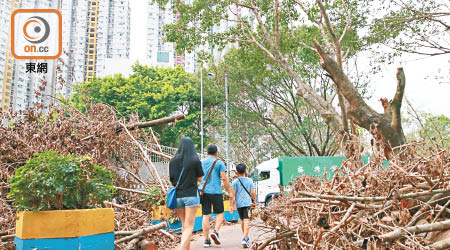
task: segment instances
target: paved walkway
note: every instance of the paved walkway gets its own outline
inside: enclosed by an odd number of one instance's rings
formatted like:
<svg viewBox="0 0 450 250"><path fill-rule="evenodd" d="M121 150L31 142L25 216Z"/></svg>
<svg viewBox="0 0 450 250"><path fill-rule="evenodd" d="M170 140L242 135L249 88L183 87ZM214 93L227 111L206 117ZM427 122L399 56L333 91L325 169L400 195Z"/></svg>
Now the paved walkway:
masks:
<svg viewBox="0 0 450 250"><path fill-rule="evenodd" d="M220 246L216 245L212 241L212 245L210 249L217 250L215 249L238 250L243 249L242 244L241 246L241 241L243 237L240 224L236 223L232 225L223 226L219 234L222 243ZM200 232L193 236L191 243L191 249L196 250L209 249L207 248L203 248L203 244L204 240L202 232ZM251 241L255 240L258 236L257 230L255 228L251 228L249 237ZM173 250L178 249L177 247Z"/></svg>

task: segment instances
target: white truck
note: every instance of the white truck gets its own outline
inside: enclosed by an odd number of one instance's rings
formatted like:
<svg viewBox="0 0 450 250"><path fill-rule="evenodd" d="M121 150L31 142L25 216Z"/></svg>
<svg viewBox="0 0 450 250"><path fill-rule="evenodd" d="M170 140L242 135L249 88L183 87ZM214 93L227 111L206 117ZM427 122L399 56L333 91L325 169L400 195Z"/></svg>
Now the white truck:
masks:
<svg viewBox="0 0 450 250"><path fill-rule="evenodd" d="M266 206L270 204L273 196L278 196L280 192L280 186L284 188L285 191L289 191L288 188L289 182L293 181L296 177L303 175L314 176L318 177L323 176L326 170L326 177L330 179L335 170L342 165L345 158L341 156L325 156L321 157L280 157L265 161L256 166L256 167L250 174L250 176L254 181L256 187L257 201L259 203L264 203ZM362 156L364 164L368 162L370 158ZM387 166L387 162L385 162L383 166Z"/></svg>

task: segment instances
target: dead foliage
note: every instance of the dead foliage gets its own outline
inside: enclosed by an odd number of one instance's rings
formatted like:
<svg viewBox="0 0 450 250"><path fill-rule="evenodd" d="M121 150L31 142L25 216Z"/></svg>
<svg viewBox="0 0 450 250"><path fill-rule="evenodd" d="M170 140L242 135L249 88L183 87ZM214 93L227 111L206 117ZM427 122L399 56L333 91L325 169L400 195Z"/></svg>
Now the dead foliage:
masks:
<svg viewBox="0 0 450 250"><path fill-rule="evenodd" d="M152 135L146 136L149 131L135 126L138 122L138 115L119 119L115 110L105 104L95 104L90 106L86 112L82 112L71 106L50 107L45 113L43 109L31 109L24 113L4 114L0 113L0 118L7 118L8 122L0 126L0 235L0 249L14 249L13 237L15 228L15 210L11 205L12 200L6 198L9 188L8 180L17 168L21 166L36 153L41 153L47 150L57 151L64 155L69 154L92 157L93 163L114 171L116 174L115 185L126 189L117 190L113 203L135 208L136 210L115 208L116 231L134 231L147 226L151 219L151 212L152 206L142 201L142 193L131 192L123 190L142 190L158 184L144 182L139 178L138 169L145 162L142 152L136 144L137 140L142 140L150 143L154 142ZM144 239L149 242L156 242L160 245L160 249L169 248L176 242L159 232L154 232L140 236L140 239ZM128 244L119 244L116 249L125 249ZM130 123L130 129L123 129L123 125L128 127Z"/></svg>
<svg viewBox="0 0 450 250"><path fill-rule="evenodd" d="M258 215L264 222L263 230L274 236L255 247L257 249L448 249L450 242L448 238L450 226L450 168L450 153L448 148L425 148L423 143L416 142L393 148L388 168L382 167L385 156L383 148L373 149L375 153L370 163L361 167L353 162L356 157L343 163L338 170L342 174L335 174L331 180L303 176L296 179L290 187L292 191L287 195L282 196L275 200L273 206L260 211Z"/></svg>

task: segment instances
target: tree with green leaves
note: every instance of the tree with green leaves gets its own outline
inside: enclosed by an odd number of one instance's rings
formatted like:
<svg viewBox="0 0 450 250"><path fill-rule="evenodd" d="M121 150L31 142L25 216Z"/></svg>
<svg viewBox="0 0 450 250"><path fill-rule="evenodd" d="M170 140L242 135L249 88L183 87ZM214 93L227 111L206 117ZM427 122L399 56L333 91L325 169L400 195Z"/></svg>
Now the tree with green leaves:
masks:
<svg viewBox="0 0 450 250"><path fill-rule="evenodd" d="M409 141L423 140L428 147L435 148L450 148L450 118L444 115L434 115L427 113L421 112L417 112L412 110L411 114L412 118L406 119L413 127L411 132L407 134Z"/></svg>
<svg viewBox="0 0 450 250"><path fill-rule="evenodd" d="M157 0L162 6L169 1L179 15L178 23L166 26L166 37L168 41L176 42L177 49L191 51L198 45L209 43L221 47L231 44L236 44L243 48L251 44L263 52L285 72L296 83L297 93L306 103L310 105L339 138L345 139L349 133L356 130L353 124L369 130L388 147L394 147L405 143L400 113L406 81L403 69L399 67L397 75L397 89L392 100L383 99L384 113L379 113L369 106L357 89L354 82L347 72L346 62L359 52L384 43L387 39L376 40L373 35L377 33L370 32L370 28L375 26L378 18L389 15L389 11L393 4L389 1L338 0L331 1L313 0L302 1L294 0L281 1L277 0L223 0L219 1L197 0L186 2L175 0ZM321 66L333 82L339 104L339 110L320 95L320 91L307 84L301 74L294 68L306 61L283 49L285 44L292 44L302 50L307 50L318 58ZM386 26L381 32L388 33L392 31ZM402 39L402 36L392 37L388 39ZM402 28L401 32L411 32ZM434 10L442 7L435 5ZM423 23L428 23L427 19L423 19Z"/></svg>
<svg viewBox="0 0 450 250"><path fill-rule="evenodd" d="M105 103L110 105L115 108L120 116L126 116L133 113L137 113L142 120L152 120L167 116L177 112L181 112L186 114L186 118L171 125L159 126L153 129L161 137L161 144L168 146L176 146L179 138L184 135L192 137L197 143L199 139L198 135L199 131L198 120L200 107L198 90L195 77L185 72L181 67L169 68L163 68L149 67L139 64L133 65L133 73L128 77L124 77L120 75L108 76L101 78L96 78L89 82L84 82L74 87L76 91L70 99L80 110L85 110L85 106L91 103Z"/></svg>
<svg viewBox="0 0 450 250"><path fill-rule="evenodd" d="M227 68L229 75L231 138L234 154L241 161L258 162L266 157L307 155L308 156L334 155L339 148L336 139L329 126L320 119L310 107L293 91L295 84L292 79L276 64L256 47L250 45L245 48L231 49L224 57L222 62L218 64L211 63L208 70L218 76L213 80L208 80L205 85L207 86L206 95L217 96L221 98L218 106L220 110L224 110L223 104L224 92L223 79L222 71ZM318 77L324 71L309 70L304 72L305 78L309 73L310 85L319 85L322 91L321 95L326 99L331 99L334 93L330 79L324 76ZM223 111L220 115L210 117L211 123L215 129L223 127L224 116ZM318 60L312 56L311 60ZM321 81L315 81L317 77ZM303 56L307 54L298 53Z"/></svg>

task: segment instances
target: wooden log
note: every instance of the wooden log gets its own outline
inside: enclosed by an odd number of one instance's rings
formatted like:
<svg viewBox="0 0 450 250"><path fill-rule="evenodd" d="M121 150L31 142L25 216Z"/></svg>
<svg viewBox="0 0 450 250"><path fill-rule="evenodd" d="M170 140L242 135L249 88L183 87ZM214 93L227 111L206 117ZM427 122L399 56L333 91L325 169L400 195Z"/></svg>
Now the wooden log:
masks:
<svg viewBox="0 0 450 250"><path fill-rule="evenodd" d="M142 235L150 233L158 230L167 227L167 222L164 222L148 227L138 230L133 234L129 236L124 237L114 242L114 244L120 244L120 243L135 239L136 238L140 237Z"/></svg>

